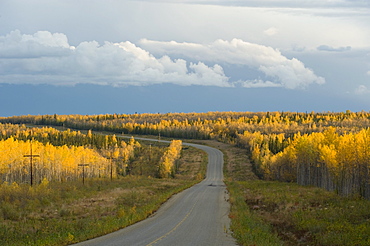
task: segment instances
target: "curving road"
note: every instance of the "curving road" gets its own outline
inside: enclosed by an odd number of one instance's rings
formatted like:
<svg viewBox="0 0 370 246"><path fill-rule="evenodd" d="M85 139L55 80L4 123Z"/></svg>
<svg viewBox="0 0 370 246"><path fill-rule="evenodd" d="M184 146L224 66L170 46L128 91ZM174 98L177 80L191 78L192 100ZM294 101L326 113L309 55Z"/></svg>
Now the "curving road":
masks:
<svg viewBox="0 0 370 246"><path fill-rule="evenodd" d="M229 233L229 226L230 222L228 217L229 207L225 185L223 181L223 155L221 151L207 146L187 143L182 144L194 147L204 150L208 153L208 166L206 179L194 186L180 193L175 195L164 204L152 217L128 227L101 237L86 241L75 245L78 246L132 246L136 245L141 246L145 245L180 246L184 245L199 246L208 245L212 246L231 245L237 245L232 237ZM134 139L149 140L144 138L136 138Z"/></svg>

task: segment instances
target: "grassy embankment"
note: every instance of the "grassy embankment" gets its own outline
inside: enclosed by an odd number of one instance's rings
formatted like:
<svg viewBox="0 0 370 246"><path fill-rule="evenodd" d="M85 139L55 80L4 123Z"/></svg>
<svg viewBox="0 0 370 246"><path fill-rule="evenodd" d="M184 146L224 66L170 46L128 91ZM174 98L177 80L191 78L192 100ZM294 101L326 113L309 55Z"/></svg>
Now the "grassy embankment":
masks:
<svg viewBox="0 0 370 246"><path fill-rule="evenodd" d="M179 162L180 169L175 179L160 179L138 176L129 176L111 181L106 179L85 180L85 186L80 182L52 183L45 182L40 185L32 187L26 184L18 185L0 185L0 240L2 245L66 245L108 233L127 226L148 217L158 209L161 204L174 194L198 182L205 173L205 168L207 161L205 153L194 148L185 147Z"/></svg>
<svg viewBox="0 0 370 246"><path fill-rule="evenodd" d="M230 195L231 211L230 216L232 220L231 228L234 236L240 245L342 245L370 245L370 201L357 198L345 198L319 188L300 186L296 184L258 180L251 171L251 166L246 156L246 151L223 144L217 143L216 146L223 150L225 158L225 166L226 182Z"/></svg>

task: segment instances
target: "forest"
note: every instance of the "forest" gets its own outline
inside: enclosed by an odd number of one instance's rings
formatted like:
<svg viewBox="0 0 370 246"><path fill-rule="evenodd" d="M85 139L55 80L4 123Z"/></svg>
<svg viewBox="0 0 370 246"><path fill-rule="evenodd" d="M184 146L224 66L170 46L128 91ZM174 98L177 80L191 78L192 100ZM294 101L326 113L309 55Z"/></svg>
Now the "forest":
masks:
<svg viewBox="0 0 370 246"><path fill-rule="evenodd" d="M211 139L235 145L246 150L252 161L254 171L261 179L294 182L303 185L311 185L318 186L345 196L360 196L370 199L370 179L369 175L370 159L370 113L365 111L359 112L340 112L305 113L293 112L223 112L189 113L145 114L68 115L15 116L0 119L3 124L0 138L7 139L9 145L19 141L28 141L32 138L44 143L48 142L57 145L60 140L61 136L74 145L83 146L94 146L100 150L100 156L109 157L108 150L114 146L118 146L113 155L122 159L123 166L128 157L130 146L137 146L134 141L128 144L118 143L116 137L91 136L91 131L106 131L118 134L130 134L151 135L175 138L190 139ZM32 136L20 126L13 124L25 124L59 126L73 129L88 130L87 135L68 130L60 133L50 134L50 128L34 132ZM172 166L172 158L163 157L157 173L157 177L169 177L173 171L164 166ZM110 168L102 166L91 168L91 175L98 175L100 169L103 173ZM9 179L9 174L5 174L10 167L2 165L2 175ZM70 176L66 168L63 175L58 176L54 174L55 178ZM92 151L87 158L97 158ZM45 166L50 175L55 172ZM27 144L22 147L25 154ZM122 172L122 168L117 168L118 172ZM110 163L107 159L102 163ZM174 153L177 147L173 146ZM80 155L78 162L82 161Z"/></svg>
<svg viewBox="0 0 370 246"><path fill-rule="evenodd" d="M40 183L44 180L63 182L88 178L115 178L132 174L138 174L161 178L174 177L175 173L176 161L179 157L183 143L179 140L172 141L169 147L159 146L143 146L132 137L126 140L120 139L113 135L94 134L90 129L85 134L78 131L73 131L69 129L61 131L50 127L28 127L21 125L7 123L0 125L0 180L9 184L14 182L35 184ZM152 165L142 161L144 157L151 159ZM141 159L140 165L135 160ZM150 152L150 156L146 155Z"/></svg>

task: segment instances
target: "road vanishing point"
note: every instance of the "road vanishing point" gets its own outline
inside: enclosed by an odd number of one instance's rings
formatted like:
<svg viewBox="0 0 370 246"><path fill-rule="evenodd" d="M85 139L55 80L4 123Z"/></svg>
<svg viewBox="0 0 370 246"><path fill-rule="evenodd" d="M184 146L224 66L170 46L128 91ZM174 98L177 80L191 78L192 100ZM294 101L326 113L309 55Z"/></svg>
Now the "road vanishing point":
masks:
<svg viewBox="0 0 370 246"><path fill-rule="evenodd" d="M165 203L160 208L154 215L142 221L125 228L109 234L93 239L76 244L74 246L172 246L226 246L237 245L229 230L230 220L228 216L229 212L229 208L228 197L225 185L223 181L223 155L221 151L211 147L195 144L187 143L183 143L183 145L195 147L205 151L208 155L208 165L206 177L203 181L173 196ZM138 140L151 140L144 138L134 138ZM161 142L170 142L166 141L161 140Z"/></svg>

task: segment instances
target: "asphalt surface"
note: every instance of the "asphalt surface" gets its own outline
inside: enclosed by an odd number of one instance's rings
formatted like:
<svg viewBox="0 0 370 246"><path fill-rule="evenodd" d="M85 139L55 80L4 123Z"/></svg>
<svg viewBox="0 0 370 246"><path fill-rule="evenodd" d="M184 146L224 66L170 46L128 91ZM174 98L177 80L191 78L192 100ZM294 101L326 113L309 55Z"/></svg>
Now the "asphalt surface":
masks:
<svg viewBox="0 0 370 246"><path fill-rule="evenodd" d="M205 180L194 186L172 197L152 216L145 220L115 232L90 240L80 243L74 245L79 246L132 246L136 245L177 246L206 246L237 245L229 232L229 227L230 221L228 216L229 208L228 198L225 185L223 181L223 156L222 152L214 148L202 145L183 143L183 145L191 146L207 151L209 158L207 173Z"/></svg>

